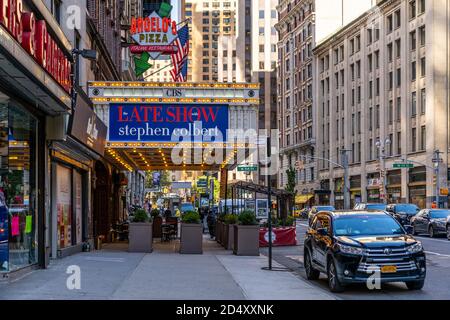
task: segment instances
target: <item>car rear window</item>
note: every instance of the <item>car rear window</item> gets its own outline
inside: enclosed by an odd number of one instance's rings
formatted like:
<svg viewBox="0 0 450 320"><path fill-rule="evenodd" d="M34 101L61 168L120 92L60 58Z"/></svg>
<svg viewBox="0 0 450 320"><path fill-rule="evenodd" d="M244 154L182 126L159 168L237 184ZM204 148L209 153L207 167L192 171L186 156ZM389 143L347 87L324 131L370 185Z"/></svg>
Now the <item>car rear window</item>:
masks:
<svg viewBox="0 0 450 320"><path fill-rule="evenodd" d="M395 235L404 234L404 231L397 221L389 216L385 215L350 215L344 216L336 217L333 223L333 228L335 236L356 236L391 235Z"/></svg>

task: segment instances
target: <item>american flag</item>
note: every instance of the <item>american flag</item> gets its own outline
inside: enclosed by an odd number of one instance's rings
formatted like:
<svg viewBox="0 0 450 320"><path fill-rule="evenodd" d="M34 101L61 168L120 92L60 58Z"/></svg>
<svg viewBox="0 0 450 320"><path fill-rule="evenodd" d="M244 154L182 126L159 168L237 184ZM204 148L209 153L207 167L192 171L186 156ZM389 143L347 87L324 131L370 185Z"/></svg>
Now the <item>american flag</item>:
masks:
<svg viewBox="0 0 450 320"><path fill-rule="evenodd" d="M177 52L171 55L172 65L173 63L173 68L170 72L174 81L177 82L186 81L187 75L187 68L189 49L189 29L187 24L178 31L178 37L173 43L177 48ZM184 68L186 72L184 74Z"/></svg>

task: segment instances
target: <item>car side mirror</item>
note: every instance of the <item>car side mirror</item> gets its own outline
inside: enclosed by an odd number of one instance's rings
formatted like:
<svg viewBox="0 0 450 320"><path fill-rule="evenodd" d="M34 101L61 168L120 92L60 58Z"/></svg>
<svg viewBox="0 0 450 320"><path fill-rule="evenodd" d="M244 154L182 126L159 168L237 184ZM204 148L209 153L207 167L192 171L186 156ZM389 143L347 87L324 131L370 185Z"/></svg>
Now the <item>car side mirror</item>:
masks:
<svg viewBox="0 0 450 320"><path fill-rule="evenodd" d="M319 228L318 230L317 228L317 233L322 236L324 236L328 235L328 229L326 228Z"/></svg>
<svg viewBox="0 0 450 320"><path fill-rule="evenodd" d="M412 235L413 233L413 227L411 225L408 225L404 226L405 230L408 235Z"/></svg>

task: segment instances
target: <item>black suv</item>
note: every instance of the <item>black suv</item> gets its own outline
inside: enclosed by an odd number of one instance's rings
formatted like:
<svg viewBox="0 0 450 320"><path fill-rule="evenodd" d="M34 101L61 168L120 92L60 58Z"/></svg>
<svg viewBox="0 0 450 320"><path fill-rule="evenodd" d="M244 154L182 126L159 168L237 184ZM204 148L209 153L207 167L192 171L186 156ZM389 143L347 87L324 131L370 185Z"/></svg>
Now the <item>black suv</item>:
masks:
<svg viewBox="0 0 450 320"><path fill-rule="evenodd" d="M389 204L385 210L389 213L400 222L403 226L408 225L410 225L411 218L417 214L421 210L418 206L414 204L410 204L406 203L407 204Z"/></svg>
<svg viewBox="0 0 450 320"><path fill-rule="evenodd" d="M421 243L408 234L402 226L391 216L384 212L352 211L354 212L319 212L313 220L311 227L307 231L304 246L304 266L308 280L317 280L321 272L327 274L329 287L332 292L343 292L346 284L355 283L367 283L368 279L378 271L380 275L379 283L388 282L405 282L409 290L421 290L424 284L426 273L426 263L425 254Z"/></svg>

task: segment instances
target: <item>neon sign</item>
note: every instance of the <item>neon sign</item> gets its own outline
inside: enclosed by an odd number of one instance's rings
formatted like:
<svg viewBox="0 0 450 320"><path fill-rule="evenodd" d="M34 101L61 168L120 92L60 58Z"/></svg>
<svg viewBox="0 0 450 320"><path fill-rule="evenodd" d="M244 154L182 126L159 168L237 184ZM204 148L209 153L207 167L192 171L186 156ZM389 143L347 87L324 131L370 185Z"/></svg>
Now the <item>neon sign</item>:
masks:
<svg viewBox="0 0 450 320"><path fill-rule="evenodd" d="M37 20L33 12L29 12L23 11L23 5L22 0L0 0L0 24L6 28L7 30L35 60L45 70L63 87L66 92L70 92L71 86L70 76L71 70L71 66L69 61L48 32L45 20Z"/></svg>

